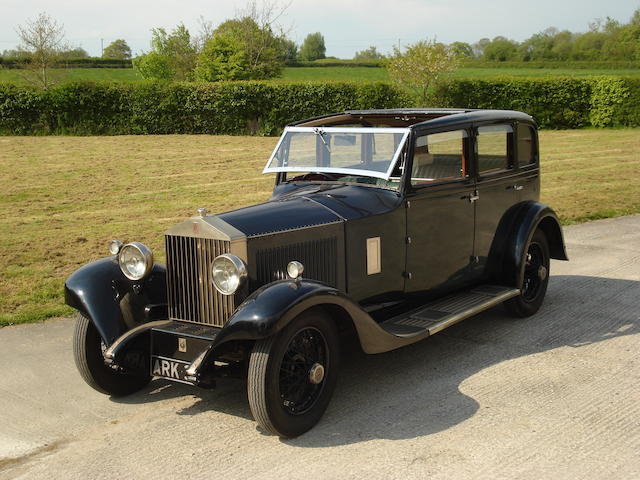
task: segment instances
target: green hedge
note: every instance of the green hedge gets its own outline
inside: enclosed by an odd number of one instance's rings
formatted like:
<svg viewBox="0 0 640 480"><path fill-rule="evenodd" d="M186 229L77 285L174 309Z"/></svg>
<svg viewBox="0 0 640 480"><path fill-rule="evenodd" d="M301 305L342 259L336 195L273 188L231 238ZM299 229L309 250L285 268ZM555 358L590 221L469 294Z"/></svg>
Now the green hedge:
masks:
<svg viewBox="0 0 640 480"><path fill-rule="evenodd" d="M432 104L442 107L505 109L519 110L531 114L542 128L576 128L585 127L640 126L640 79L629 77L600 76L602 77L558 77L547 79L530 78L459 79L441 87L434 93Z"/></svg>
<svg viewBox="0 0 640 480"><path fill-rule="evenodd" d="M347 109L394 108L413 105L407 95L397 88L384 83L297 83L285 84L262 82L174 83L141 82L137 83L75 82L44 91L10 84L0 84L0 134L164 134L171 133L244 134L277 135L283 126L292 121ZM640 126L640 78L604 76L604 77L536 79L509 78L486 80L455 80L434 92L430 106L442 107L505 109L519 110L532 114L542 128L562 128Z"/></svg>
<svg viewBox="0 0 640 480"><path fill-rule="evenodd" d="M129 59L113 59L97 57L91 57L87 58L71 58L61 59L56 62L55 68L132 68L132 61ZM5 68L23 68L25 64L29 64L32 58L28 57L8 58L0 57L0 67Z"/></svg>
<svg viewBox="0 0 640 480"><path fill-rule="evenodd" d="M408 97L395 87L380 83L365 84L345 83L315 84L274 84L263 82L175 83L142 82L138 83L101 83L82 82L66 84L46 91L0 83L0 134L72 134L83 135L106 134L166 134L170 133L243 134L276 135L288 122L347 109L389 108L410 105Z"/></svg>
<svg viewBox="0 0 640 480"><path fill-rule="evenodd" d="M605 70L640 69L640 61L636 60L622 61L599 61L583 60L555 61L551 60L529 61L488 61L477 59L465 59L462 63L461 67L476 68L519 69L517 68L530 69L572 69Z"/></svg>

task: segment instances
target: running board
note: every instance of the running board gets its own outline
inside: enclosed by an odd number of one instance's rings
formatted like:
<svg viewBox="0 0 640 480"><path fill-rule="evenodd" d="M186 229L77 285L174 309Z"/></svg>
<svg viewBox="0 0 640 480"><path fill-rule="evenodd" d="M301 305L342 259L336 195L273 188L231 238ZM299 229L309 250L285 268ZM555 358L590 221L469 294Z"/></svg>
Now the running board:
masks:
<svg viewBox="0 0 640 480"><path fill-rule="evenodd" d="M436 333L463 320L499 304L520 294L520 290L509 287L490 285L482 285L469 290L457 293L428 303L410 312L394 317L379 324L385 331L398 337L409 338L416 336L425 337Z"/></svg>

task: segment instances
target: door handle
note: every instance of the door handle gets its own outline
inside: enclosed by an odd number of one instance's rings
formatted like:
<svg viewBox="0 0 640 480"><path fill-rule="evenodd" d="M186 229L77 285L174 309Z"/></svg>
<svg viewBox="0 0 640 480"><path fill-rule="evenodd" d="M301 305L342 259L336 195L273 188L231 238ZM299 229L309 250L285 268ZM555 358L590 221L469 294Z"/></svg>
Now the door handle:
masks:
<svg viewBox="0 0 640 480"><path fill-rule="evenodd" d="M524 187L522 185L514 184L516 185L512 185L505 188L510 189L512 189L516 191L520 191L523 190Z"/></svg>
<svg viewBox="0 0 640 480"><path fill-rule="evenodd" d="M480 198L478 192L477 192L472 193L472 194L461 197L461 199L466 199L470 202L472 203L476 201Z"/></svg>

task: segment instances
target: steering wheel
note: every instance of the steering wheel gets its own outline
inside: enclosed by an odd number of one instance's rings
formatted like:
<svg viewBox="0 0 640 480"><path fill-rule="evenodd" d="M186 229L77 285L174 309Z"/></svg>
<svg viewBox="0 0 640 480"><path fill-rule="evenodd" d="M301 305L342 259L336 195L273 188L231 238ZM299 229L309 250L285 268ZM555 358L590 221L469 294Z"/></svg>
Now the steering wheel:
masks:
<svg viewBox="0 0 640 480"><path fill-rule="evenodd" d="M333 177L328 174L321 172L310 172L303 174L300 178L303 180L307 180L307 178L313 175L317 175L322 177L329 181L333 181L334 179Z"/></svg>

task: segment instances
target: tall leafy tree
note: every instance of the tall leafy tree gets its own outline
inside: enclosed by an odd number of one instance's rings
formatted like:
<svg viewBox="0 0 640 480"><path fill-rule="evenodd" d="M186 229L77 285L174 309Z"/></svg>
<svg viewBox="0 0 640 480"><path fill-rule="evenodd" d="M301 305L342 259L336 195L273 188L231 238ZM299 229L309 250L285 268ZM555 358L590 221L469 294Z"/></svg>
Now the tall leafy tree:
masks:
<svg viewBox="0 0 640 480"><path fill-rule="evenodd" d="M131 49L127 43L124 39L117 39L108 45L104 50L102 56L103 58L118 59L127 59L131 58L132 54Z"/></svg>
<svg viewBox="0 0 640 480"><path fill-rule="evenodd" d="M455 69L459 65L456 53L444 45L433 40L425 40L406 47L404 52L394 47L394 53L384 62L391 79L396 83L413 91L422 106L427 104L430 89L438 84L444 76Z"/></svg>
<svg viewBox="0 0 640 480"><path fill-rule="evenodd" d="M308 34L301 47L299 53L299 59L303 61L312 61L325 58L326 49L324 37L320 32Z"/></svg>
<svg viewBox="0 0 640 480"><path fill-rule="evenodd" d="M265 79L274 77L280 74L286 54L285 43L269 29L260 27L251 17L246 18L225 21L215 30L198 56L195 77L200 80L210 81L246 79Z"/></svg>
<svg viewBox="0 0 640 480"><path fill-rule="evenodd" d="M152 29L151 51L134 59L134 65L144 78L151 78L169 80L188 80L192 78L196 62L196 49L191 40L190 33L184 25L180 24L169 33L163 28Z"/></svg>

